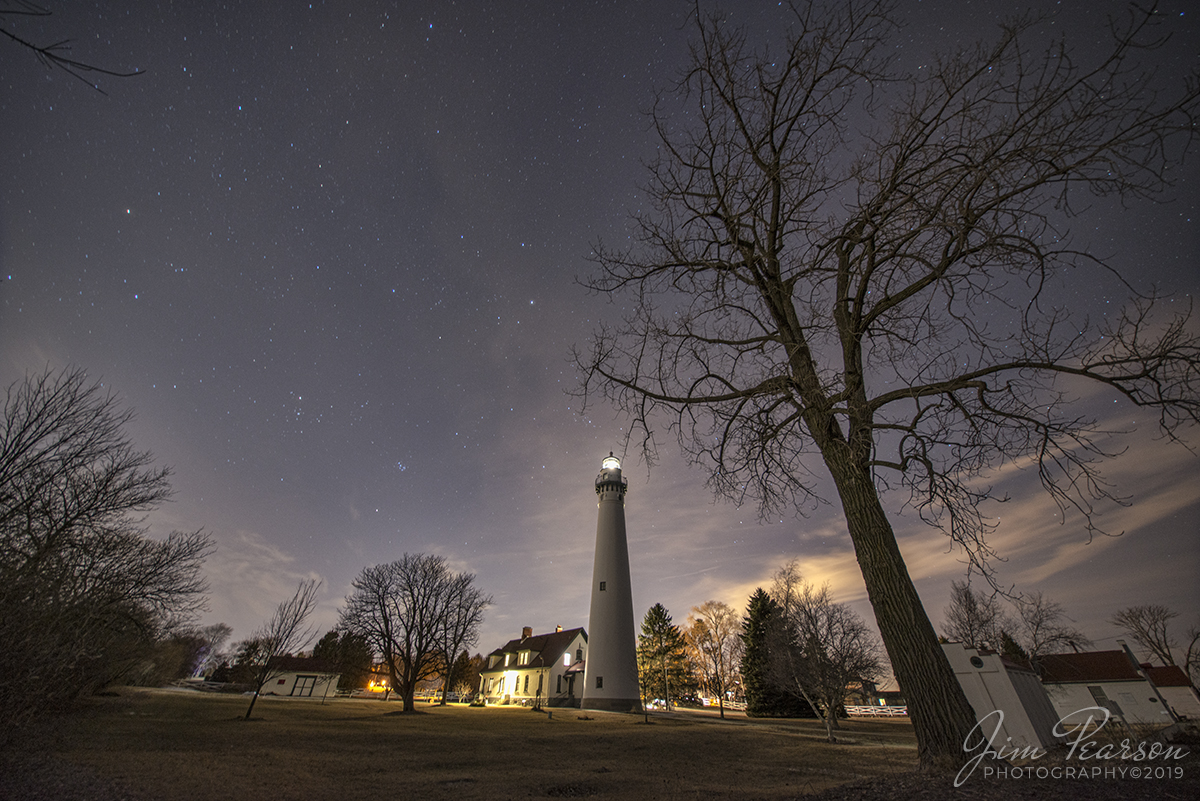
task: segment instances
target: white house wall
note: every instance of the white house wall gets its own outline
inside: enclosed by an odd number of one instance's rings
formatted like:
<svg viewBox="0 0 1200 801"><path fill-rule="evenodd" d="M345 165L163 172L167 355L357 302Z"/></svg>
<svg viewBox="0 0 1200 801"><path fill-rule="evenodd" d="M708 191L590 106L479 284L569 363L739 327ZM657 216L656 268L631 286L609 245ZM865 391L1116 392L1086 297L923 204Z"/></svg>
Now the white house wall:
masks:
<svg viewBox="0 0 1200 801"><path fill-rule="evenodd" d="M336 695L338 681L341 674L316 674L305 672L289 672L280 675L269 682L263 689L261 695L291 696L295 690L298 679L303 676L308 677L315 676L316 680L310 697L307 693L303 697L321 698Z"/></svg>
<svg viewBox="0 0 1200 801"><path fill-rule="evenodd" d="M1179 686L1161 686L1157 689L1177 716L1193 721L1200 721L1200 697L1194 688Z"/></svg>
<svg viewBox="0 0 1200 801"><path fill-rule="evenodd" d="M1133 681L1102 681L1082 683L1046 683L1045 687L1056 712L1065 725L1077 725L1085 723L1089 715L1098 719L1102 716L1094 710L1090 712L1083 711L1098 705L1089 687L1100 686L1108 699L1117 703L1126 722L1132 724L1165 725L1172 723L1169 715L1157 698L1153 688L1144 680Z"/></svg>

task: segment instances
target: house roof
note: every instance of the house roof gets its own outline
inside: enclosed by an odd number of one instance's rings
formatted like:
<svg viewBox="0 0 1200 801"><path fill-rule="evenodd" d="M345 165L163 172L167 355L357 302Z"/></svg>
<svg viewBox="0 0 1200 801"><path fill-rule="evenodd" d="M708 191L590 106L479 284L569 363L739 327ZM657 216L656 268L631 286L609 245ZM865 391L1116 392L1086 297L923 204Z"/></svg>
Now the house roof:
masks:
<svg viewBox="0 0 1200 801"><path fill-rule="evenodd" d="M1038 660L1043 682L1056 683L1111 681L1135 681L1142 680L1126 653L1121 650L1041 655Z"/></svg>
<svg viewBox="0 0 1200 801"><path fill-rule="evenodd" d="M1174 665L1159 667L1143 665L1143 668L1155 685L1159 687L1179 686L1188 687L1192 686L1190 679L1182 669Z"/></svg>
<svg viewBox="0 0 1200 801"><path fill-rule="evenodd" d="M520 668L529 668L544 667L556 663L577 636L582 635L586 643L587 635L582 627L510 640L503 646L491 652L488 656L502 656L507 653L515 655L524 651L531 651L529 662Z"/></svg>

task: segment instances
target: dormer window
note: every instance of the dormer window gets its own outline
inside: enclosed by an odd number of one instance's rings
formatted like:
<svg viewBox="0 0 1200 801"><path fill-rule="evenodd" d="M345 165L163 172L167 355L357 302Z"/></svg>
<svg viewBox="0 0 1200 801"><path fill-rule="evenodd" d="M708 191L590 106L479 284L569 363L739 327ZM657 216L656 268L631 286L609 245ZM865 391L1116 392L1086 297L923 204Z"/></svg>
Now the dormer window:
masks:
<svg viewBox="0 0 1200 801"><path fill-rule="evenodd" d="M529 665L530 660L531 651L523 651L518 654L518 665Z"/></svg>
<svg viewBox="0 0 1200 801"><path fill-rule="evenodd" d="M506 667L510 666L511 654L506 653L504 656L504 666Z"/></svg>

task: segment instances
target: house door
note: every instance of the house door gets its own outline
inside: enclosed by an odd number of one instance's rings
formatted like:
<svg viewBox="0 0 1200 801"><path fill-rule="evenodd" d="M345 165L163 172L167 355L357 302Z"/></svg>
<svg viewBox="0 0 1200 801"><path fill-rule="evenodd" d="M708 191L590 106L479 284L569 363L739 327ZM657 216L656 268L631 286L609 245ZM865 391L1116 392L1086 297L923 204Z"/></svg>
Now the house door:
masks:
<svg viewBox="0 0 1200 801"><path fill-rule="evenodd" d="M317 679L317 676L297 676L295 684L292 689L291 696L312 697Z"/></svg>

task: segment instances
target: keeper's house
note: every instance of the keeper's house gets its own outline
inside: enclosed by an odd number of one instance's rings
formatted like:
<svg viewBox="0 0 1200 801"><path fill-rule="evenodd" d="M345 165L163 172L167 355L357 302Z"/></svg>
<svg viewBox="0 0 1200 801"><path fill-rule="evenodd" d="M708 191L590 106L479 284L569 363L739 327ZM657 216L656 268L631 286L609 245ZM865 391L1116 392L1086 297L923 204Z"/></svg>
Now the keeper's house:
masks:
<svg viewBox="0 0 1200 801"><path fill-rule="evenodd" d="M584 670L587 652L587 635L583 628L563 629L559 627L552 633L534 635L532 627L524 627L520 638L512 640L488 654L486 665L480 675L479 696L488 704L514 704L531 706L578 707L582 695Z"/></svg>

